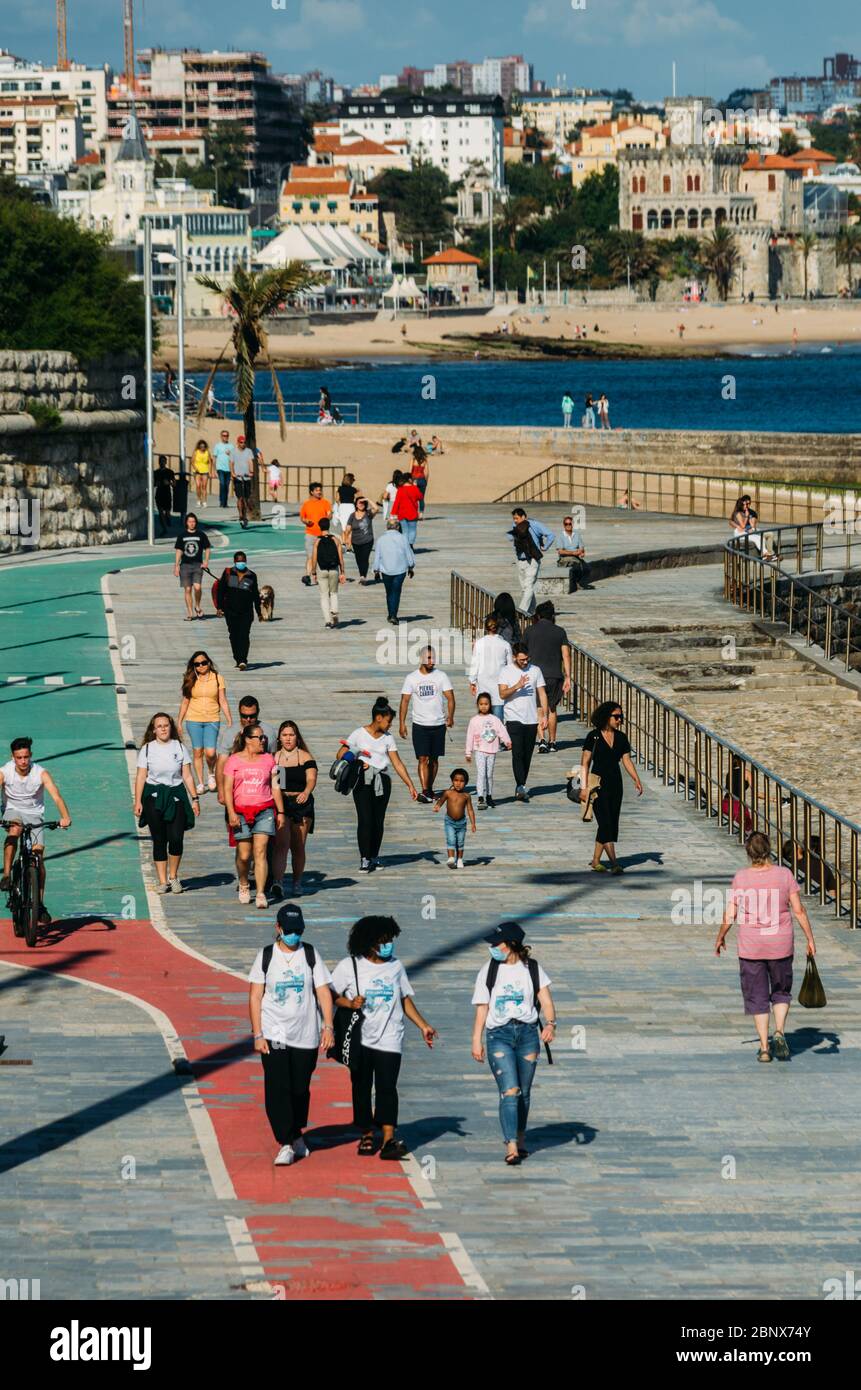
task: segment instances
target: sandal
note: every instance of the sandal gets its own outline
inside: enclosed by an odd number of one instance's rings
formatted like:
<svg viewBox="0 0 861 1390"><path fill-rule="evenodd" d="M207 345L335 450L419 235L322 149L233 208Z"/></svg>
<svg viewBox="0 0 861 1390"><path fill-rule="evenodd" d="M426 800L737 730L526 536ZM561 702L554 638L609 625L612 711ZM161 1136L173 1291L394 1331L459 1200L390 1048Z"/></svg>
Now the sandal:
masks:
<svg viewBox="0 0 861 1390"><path fill-rule="evenodd" d="M380 1158L386 1160L400 1160L407 1156L408 1151L403 1141L397 1138L393 1138L385 1142L380 1151Z"/></svg>
<svg viewBox="0 0 861 1390"><path fill-rule="evenodd" d="M359 1143L357 1150L358 1154L364 1156L374 1155L375 1147L375 1139L373 1134L367 1134L362 1137Z"/></svg>
<svg viewBox="0 0 861 1390"><path fill-rule="evenodd" d="M505 1164L508 1166L519 1166L523 1162L519 1152L514 1154L508 1153L505 1157Z"/></svg>
<svg viewBox="0 0 861 1390"><path fill-rule="evenodd" d="M601 862L595 864L590 862L589 866L592 871L605 873L609 871L606 865Z"/></svg>
<svg viewBox="0 0 861 1390"><path fill-rule="evenodd" d="M790 1050L785 1035L781 1032L775 1032L773 1039L773 1046L774 1056L780 1060L786 1061L790 1059Z"/></svg>
<svg viewBox="0 0 861 1390"><path fill-rule="evenodd" d="M758 1053L758 1062L763 1063L772 1063L772 1057L770 1051L767 1049L760 1049Z"/></svg>

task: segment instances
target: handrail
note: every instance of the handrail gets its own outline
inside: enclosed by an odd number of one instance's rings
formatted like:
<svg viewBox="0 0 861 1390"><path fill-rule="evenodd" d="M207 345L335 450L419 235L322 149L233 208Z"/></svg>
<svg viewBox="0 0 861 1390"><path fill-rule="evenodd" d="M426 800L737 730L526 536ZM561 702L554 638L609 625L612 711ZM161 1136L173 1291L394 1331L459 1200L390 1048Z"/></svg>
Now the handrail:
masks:
<svg viewBox="0 0 861 1390"><path fill-rule="evenodd" d="M623 707L634 758L674 791L688 800L742 844L750 829L763 830L770 838L779 862L786 863L801 881L806 893L817 892L821 904L829 906L855 930L861 923L861 899L859 895L859 842L861 827L805 793L733 744L577 644L572 644L572 686L562 701L567 712L593 708L612 698ZM494 594L453 571L450 583L450 620L453 626L477 635L495 602Z"/></svg>
<svg viewBox="0 0 861 1390"><path fill-rule="evenodd" d="M256 470L257 494L260 502L291 503L304 501L309 493L309 486L312 481L320 481L323 485L325 495L333 496L344 475L344 468L339 465L279 465L281 477L277 495L273 497L268 486L268 462ZM191 471L191 456L187 455L182 466L177 471L188 484L190 494L194 483L194 475ZM164 457L168 459L172 468L180 459L179 454L157 451L156 458ZM207 497L218 492L217 478L209 477L208 482Z"/></svg>
<svg viewBox="0 0 861 1390"><path fill-rule="evenodd" d="M642 470L601 465L556 461L498 497L495 502L581 502L616 507L626 492L631 506L640 510L728 519L733 504L740 495L749 494L761 524L766 511L770 523L806 524L822 520L830 498L856 497L857 488L846 485L801 485L788 481L749 481L744 478Z"/></svg>
<svg viewBox="0 0 861 1390"><path fill-rule="evenodd" d="M287 423L316 422L319 410L319 401L283 401ZM228 419L241 419L243 414L232 400L215 396L211 391L211 418ZM278 404L274 401L255 401L255 419L263 422L279 420ZM356 401L346 402L332 402L346 423L360 423L361 403ZM185 380L186 404L199 404L204 389L189 379ZM175 381L168 388L168 397L155 395L154 401L155 405L178 404L179 397L178 386Z"/></svg>

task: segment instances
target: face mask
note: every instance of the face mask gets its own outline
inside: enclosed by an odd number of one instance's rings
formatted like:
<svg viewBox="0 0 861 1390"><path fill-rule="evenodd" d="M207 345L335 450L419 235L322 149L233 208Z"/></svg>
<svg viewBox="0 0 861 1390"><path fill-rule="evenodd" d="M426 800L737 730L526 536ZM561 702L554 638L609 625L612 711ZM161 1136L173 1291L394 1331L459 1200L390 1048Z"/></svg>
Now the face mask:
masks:
<svg viewBox="0 0 861 1390"><path fill-rule="evenodd" d="M301 941L301 936L296 933L290 933L288 934L282 934L281 939L285 945L291 948L297 948Z"/></svg>
<svg viewBox="0 0 861 1390"><path fill-rule="evenodd" d="M503 964L508 959L508 952L498 947L489 947L490 953L493 960Z"/></svg>
<svg viewBox="0 0 861 1390"><path fill-rule="evenodd" d="M243 562L236 562L235 565L236 570L241 571L245 571L247 568L247 563Z"/></svg>
<svg viewBox="0 0 861 1390"><path fill-rule="evenodd" d="M377 948L377 955L384 961L392 958L394 947L394 943L390 941L380 944Z"/></svg>

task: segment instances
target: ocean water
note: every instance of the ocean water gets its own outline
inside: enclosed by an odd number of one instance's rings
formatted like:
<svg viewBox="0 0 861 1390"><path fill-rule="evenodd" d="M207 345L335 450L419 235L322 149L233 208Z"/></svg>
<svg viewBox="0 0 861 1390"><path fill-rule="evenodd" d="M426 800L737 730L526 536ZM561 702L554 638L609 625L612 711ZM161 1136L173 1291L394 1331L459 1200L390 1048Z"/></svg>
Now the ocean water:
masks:
<svg viewBox="0 0 861 1390"><path fill-rule="evenodd" d="M285 401L316 401L323 383L336 403L359 402L362 423L387 423L397 429L420 425L425 434L448 425L562 426L560 399L569 390L576 404L574 420L578 424L586 392L608 394L611 425L624 428L845 433L861 431L861 349L836 346L829 350L807 349L796 354L754 355L743 351L712 359L569 362L457 362L386 360L315 370L280 371L278 375ZM258 372L257 395L260 401L274 401L269 372ZM218 398L232 397L231 377L221 374L215 386ZM201 386L204 377L191 377Z"/></svg>

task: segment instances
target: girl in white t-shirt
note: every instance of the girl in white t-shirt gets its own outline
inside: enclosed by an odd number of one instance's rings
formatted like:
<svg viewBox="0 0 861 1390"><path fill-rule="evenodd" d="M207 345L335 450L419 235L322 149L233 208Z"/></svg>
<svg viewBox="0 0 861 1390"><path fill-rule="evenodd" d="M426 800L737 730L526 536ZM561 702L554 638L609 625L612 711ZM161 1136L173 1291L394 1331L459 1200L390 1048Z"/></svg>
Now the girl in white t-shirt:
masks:
<svg viewBox="0 0 861 1390"><path fill-rule="evenodd" d="M528 1154L525 1144L531 1087L542 1043L549 1044L555 1039L556 1011L549 988L551 980L536 962L530 962L530 949L525 942L525 933L518 923L509 921L501 924L484 938L490 948L491 961L483 965L477 976L472 1001L476 1008L471 1055L482 1064L486 1058L482 1032L487 1028L487 1055L500 1093L499 1116L506 1149L505 1163L517 1167ZM546 1017L542 1028L539 1024L539 1008ZM532 976L537 973L537 999Z"/></svg>
<svg viewBox="0 0 861 1390"><path fill-rule="evenodd" d="M267 474L270 497L273 502L277 500L279 486L281 482L281 467L278 459L272 459L267 470Z"/></svg>
<svg viewBox="0 0 861 1390"><path fill-rule="evenodd" d="M153 847L153 859L158 880L156 892L183 892L179 874L185 831L200 813L200 805L193 778L188 750L180 740L175 722L170 715L162 712L151 718L138 754L134 794L134 812L141 826L149 828Z"/></svg>
<svg viewBox="0 0 861 1390"><path fill-rule="evenodd" d="M371 872L380 865L379 854L383 837L386 811L391 793L391 778L388 771L393 768L407 787L414 801L418 793L397 751L397 746L389 731L394 717L394 712L385 697L379 697L373 706L370 725L358 727L341 745L337 760L347 757L358 760L362 766L353 794L357 817L357 833L361 872Z"/></svg>
<svg viewBox="0 0 861 1390"><path fill-rule="evenodd" d="M391 480L384 489L379 500L383 509L383 522L387 520L396 494L400 485L402 474L400 470L395 470Z"/></svg>
<svg viewBox="0 0 861 1390"><path fill-rule="evenodd" d="M393 917L367 915L355 923L348 938L348 955L337 964L331 975L336 1007L362 1011L361 1042L358 1069L351 1071L354 1124L363 1131L357 1153L368 1157L376 1151L375 1126L382 1128L381 1160L400 1160L408 1154L404 1143L395 1137L398 1114L397 1080L400 1070L405 1016L416 1025L430 1049L438 1033L422 1016L413 1002L414 992L401 962L394 957L394 942L401 930Z"/></svg>

